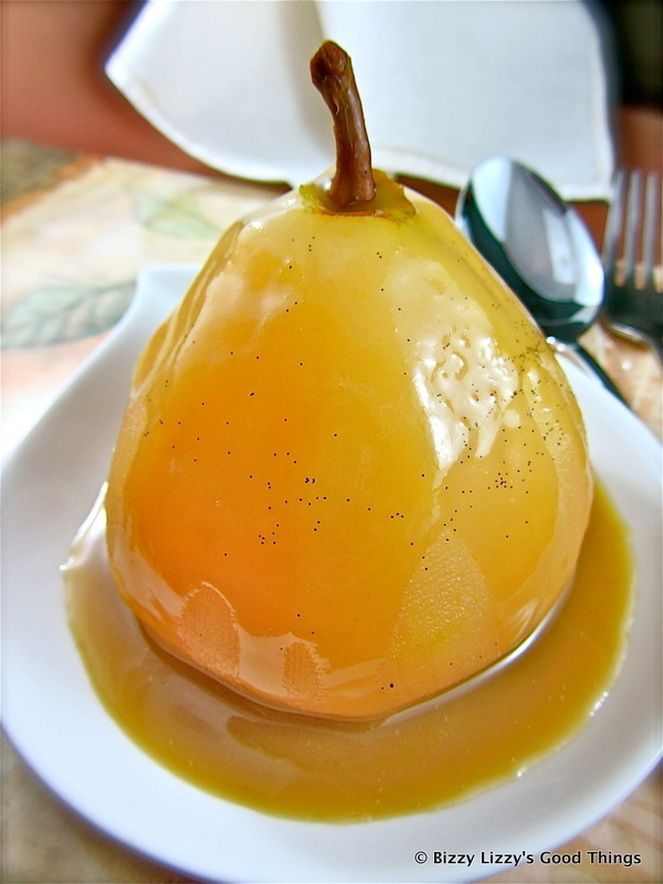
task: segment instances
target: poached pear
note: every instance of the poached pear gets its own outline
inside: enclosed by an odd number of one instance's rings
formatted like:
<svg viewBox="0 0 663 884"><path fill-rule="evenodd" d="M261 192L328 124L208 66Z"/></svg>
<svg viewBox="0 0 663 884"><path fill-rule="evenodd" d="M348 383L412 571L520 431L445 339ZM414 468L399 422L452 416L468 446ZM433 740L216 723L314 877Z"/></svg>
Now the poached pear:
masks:
<svg viewBox="0 0 663 884"><path fill-rule="evenodd" d="M533 633L570 584L590 512L592 480L582 419L567 380L531 317L438 206L373 169L349 58L337 45L325 42L311 63L313 79L333 111L337 146L336 173L289 193L227 230L177 309L155 334L136 365L130 399L113 455L106 498L108 556L119 592L160 646L233 689L267 705L309 714L352 719L386 715L461 683L507 655Z"/></svg>

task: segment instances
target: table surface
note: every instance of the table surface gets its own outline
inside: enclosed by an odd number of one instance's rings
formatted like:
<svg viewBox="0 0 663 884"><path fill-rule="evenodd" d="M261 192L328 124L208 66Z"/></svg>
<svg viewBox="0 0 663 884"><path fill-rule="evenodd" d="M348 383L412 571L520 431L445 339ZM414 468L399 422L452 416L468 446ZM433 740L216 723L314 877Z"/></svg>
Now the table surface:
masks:
<svg viewBox="0 0 663 884"><path fill-rule="evenodd" d="M3 404L2 455L15 447L84 358L97 347L127 307L139 268L148 264L201 262L225 226L271 197L279 188L233 181L217 175L191 173L114 158L87 155L16 141L3 143ZM180 882L192 880L160 868L108 841L65 807L36 780L5 740L2 745L3 880L9 882ZM505 872L492 880L503 882L565 881L650 882L661 881L662 777L659 769L603 820L558 850L566 852L598 850L641 855L641 864L628 868L619 864L583 864L578 867L537 865ZM660 439L661 435L661 370L650 351L619 339L600 326L593 327L583 341L613 377L633 409ZM599 242L606 210L603 205L580 206L594 236ZM637 162L644 148L631 127L623 129L622 154ZM417 183L448 209L453 208L453 192ZM660 140L661 117L655 117L655 135ZM653 142L647 141L646 152L651 159ZM643 130L653 124L648 116Z"/></svg>

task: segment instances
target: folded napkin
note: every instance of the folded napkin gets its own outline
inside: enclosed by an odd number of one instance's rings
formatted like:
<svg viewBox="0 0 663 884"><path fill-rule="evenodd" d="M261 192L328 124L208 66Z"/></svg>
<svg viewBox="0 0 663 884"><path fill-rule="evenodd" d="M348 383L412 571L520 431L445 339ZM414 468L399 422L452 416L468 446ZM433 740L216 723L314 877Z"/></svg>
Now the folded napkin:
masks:
<svg viewBox="0 0 663 884"><path fill-rule="evenodd" d="M333 165L334 150L330 119L325 105L308 79L308 61L324 38L334 39L350 53L363 101L375 166L460 187L477 164L496 153L506 155L532 166L569 199L603 198L609 194L613 164L604 63L598 30L586 5L579 1L545 2L514 0L355 2L278 2L150 0L107 63L107 75L145 117L182 149L212 167L243 178L301 183Z"/></svg>

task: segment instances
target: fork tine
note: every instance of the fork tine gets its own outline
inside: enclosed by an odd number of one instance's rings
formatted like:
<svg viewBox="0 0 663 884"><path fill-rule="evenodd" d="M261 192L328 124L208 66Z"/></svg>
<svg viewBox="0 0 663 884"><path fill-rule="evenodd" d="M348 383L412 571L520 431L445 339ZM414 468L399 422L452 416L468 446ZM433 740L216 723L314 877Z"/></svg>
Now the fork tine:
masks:
<svg viewBox="0 0 663 884"><path fill-rule="evenodd" d="M624 244L623 273L623 281L631 281L635 274L636 254L636 240L638 231L641 208L641 175L640 170L636 170L631 173L628 189Z"/></svg>
<svg viewBox="0 0 663 884"><path fill-rule="evenodd" d="M610 205L605 229L603 247L603 263L606 274L610 279L615 274L617 258L617 249L622 226L625 175L623 170L619 170L614 177L612 199Z"/></svg>
<svg viewBox="0 0 663 884"><path fill-rule="evenodd" d="M654 283L655 266L657 260L656 245L661 204L660 200L661 194L657 172L652 172L647 175L646 183L645 208L642 233L643 251L643 275L645 284Z"/></svg>

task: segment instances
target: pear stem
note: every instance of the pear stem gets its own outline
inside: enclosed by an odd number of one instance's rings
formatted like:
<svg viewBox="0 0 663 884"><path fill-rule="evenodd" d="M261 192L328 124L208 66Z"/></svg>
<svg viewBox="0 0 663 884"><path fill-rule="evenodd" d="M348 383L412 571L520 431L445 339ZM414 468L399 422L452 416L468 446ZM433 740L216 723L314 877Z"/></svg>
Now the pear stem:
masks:
<svg viewBox="0 0 663 884"><path fill-rule="evenodd" d="M360 98L349 55L333 41L325 41L310 62L312 82L322 95L332 114L336 147L336 170L328 195L329 200L336 208L341 209L372 200L375 195L375 184L372 171L371 152Z"/></svg>

